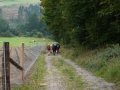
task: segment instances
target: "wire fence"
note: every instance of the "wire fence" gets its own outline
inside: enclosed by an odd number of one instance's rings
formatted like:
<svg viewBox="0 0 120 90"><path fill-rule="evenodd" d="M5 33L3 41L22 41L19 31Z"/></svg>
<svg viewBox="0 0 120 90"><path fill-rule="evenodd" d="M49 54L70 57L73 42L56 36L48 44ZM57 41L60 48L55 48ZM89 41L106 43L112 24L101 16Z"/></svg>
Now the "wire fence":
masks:
<svg viewBox="0 0 120 90"><path fill-rule="evenodd" d="M23 78L24 78L31 67L37 59L40 54L41 54L42 50L46 49L45 48L45 44L40 44L36 43L38 44L33 44L29 46L24 46L24 50L23 57L24 58L23 61L23 68L22 66L23 70ZM23 83L23 80L20 79L20 70L14 66L14 65L10 63L10 87L11 89L17 85L19 85ZM16 47L12 46L13 47L9 47L10 57L15 62L19 65L20 65L20 47ZM3 49L5 48L1 47L0 48L0 90L9 90L7 89L3 89L3 81L2 83L3 76L1 75L5 75L1 72L3 71L3 67L2 62L3 64L2 60L3 56Z"/></svg>

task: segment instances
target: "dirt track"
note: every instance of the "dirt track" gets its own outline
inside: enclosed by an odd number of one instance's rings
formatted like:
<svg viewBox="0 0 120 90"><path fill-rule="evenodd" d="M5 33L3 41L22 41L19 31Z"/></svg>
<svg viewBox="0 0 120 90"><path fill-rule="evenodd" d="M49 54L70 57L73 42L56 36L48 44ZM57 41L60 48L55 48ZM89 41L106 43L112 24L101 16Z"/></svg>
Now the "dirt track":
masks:
<svg viewBox="0 0 120 90"><path fill-rule="evenodd" d="M52 65L51 61L53 56L50 56L46 55L45 62L46 60L46 64L47 74L45 78L45 79L47 83L47 88L46 86L47 90L65 90L63 86L62 87L62 83L61 80L62 76L60 76L59 71Z"/></svg>
<svg viewBox="0 0 120 90"><path fill-rule="evenodd" d="M114 83L109 83L104 80L101 78L93 76L92 73L89 72L82 68L78 66L74 63L68 59L66 59L59 55L54 55L56 56L50 55L51 56L45 55L46 59L45 57L46 64L47 74L45 78L45 79L47 83L46 88L47 86L47 90L68 90L63 87L66 87L62 85L62 81L61 81L63 76L60 76L59 72L52 64L52 58L55 57L59 58L63 60L69 64L74 67L78 75L80 75L82 78L83 82L87 83L87 87L84 88L84 90L116 90L112 88L115 86ZM71 90L73 90L72 88Z"/></svg>
<svg viewBox="0 0 120 90"><path fill-rule="evenodd" d="M62 72L58 70L52 63L52 61L54 57L59 58L62 60L63 60L69 64L74 67L78 75L80 75L82 78L83 82L87 83L87 87L84 88L84 90L116 90L112 88L115 86L113 83L109 83L98 77L93 76L91 73L82 68L78 66L74 63L68 59L66 59L59 55L54 55L56 56L52 55L48 56L49 55L45 54L46 67L47 75L45 76L46 86L46 90L68 90L64 87L67 87L63 85L66 85L62 83L65 82L61 80L64 80L64 76L63 76L59 73ZM19 79L14 79L17 81L11 83L16 84L18 80ZM11 77L15 77L13 73ZM12 55L11 53L11 56L13 59ZM18 57L13 57L16 58L17 58ZM16 78L18 76L17 74ZM70 89L73 90L75 89ZM16 60L18 59L14 59ZM16 71L15 69L14 71ZM78 90L80 90L79 88ZM30 60L31 62L31 59Z"/></svg>

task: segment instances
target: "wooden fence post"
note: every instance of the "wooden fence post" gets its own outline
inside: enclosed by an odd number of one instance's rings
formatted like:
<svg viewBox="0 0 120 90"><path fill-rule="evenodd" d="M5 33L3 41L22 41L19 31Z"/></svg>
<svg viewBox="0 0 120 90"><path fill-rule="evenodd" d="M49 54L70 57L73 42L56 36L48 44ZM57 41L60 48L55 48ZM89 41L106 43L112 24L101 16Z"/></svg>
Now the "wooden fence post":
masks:
<svg viewBox="0 0 120 90"><path fill-rule="evenodd" d="M3 49L3 53L2 64L3 70L2 71L3 75L2 76L2 80L3 90L10 90L10 61L9 63L10 59L9 46L9 42L4 42Z"/></svg>
<svg viewBox="0 0 120 90"><path fill-rule="evenodd" d="M20 48L20 66L23 67L24 54L24 43L21 43ZM23 70L20 70L20 80L23 80Z"/></svg>

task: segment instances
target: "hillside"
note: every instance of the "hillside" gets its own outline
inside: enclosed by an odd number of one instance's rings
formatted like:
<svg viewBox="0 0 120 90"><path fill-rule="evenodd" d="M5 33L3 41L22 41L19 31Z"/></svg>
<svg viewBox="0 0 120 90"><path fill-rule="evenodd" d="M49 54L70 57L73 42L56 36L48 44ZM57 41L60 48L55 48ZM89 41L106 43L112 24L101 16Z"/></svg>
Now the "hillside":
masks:
<svg viewBox="0 0 120 90"><path fill-rule="evenodd" d="M29 37L41 37L45 35L45 37L48 33L47 31L43 30L45 26L44 22L41 20L40 19L40 18L42 15L40 11L40 3L27 3L23 4L15 4L7 6L1 6L0 9L0 16L1 22L0 26L1 24L1 29L0 29L2 33L1 32L0 36L4 37L9 35L10 36L25 36L27 35ZM4 22L6 24L3 24L3 20Z"/></svg>
<svg viewBox="0 0 120 90"><path fill-rule="evenodd" d="M18 13L19 5L15 5L14 7L3 7L2 10L2 17L7 20L12 19L12 18L17 19L18 17Z"/></svg>
<svg viewBox="0 0 120 90"><path fill-rule="evenodd" d="M2 11L2 13L0 15L2 18L8 21L9 25L13 27L17 25L16 24L20 23L22 20L22 22L26 22L27 18L26 20L26 16L28 19L29 16L27 14L28 11L27 11L25 12L26 7L28 9L26 10L31 10L28 8L32 8L30 6L33 5L33 7L37 7L36 6L36 4L38 8L36 9L39 9L39 3L27 3L25 4L15 4L8 6L3 6L1 7ZM37 12L33 12L29 11L32 15L32 13L37 13L39 17L40 12L39 11L39 10L33 10ZM20 7L23 7L21 11L20 13ZM34 9L36 8L34 8L33 8ZM23 14L20 14L21 13Z"/></svg>

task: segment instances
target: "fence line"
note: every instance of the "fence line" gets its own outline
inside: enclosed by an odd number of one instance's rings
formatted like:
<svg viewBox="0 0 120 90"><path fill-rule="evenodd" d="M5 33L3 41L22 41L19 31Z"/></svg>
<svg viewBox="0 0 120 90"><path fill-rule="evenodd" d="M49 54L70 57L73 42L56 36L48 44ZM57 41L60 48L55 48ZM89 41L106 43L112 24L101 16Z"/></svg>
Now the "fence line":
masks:
<svg viewBox="0 0 120 90"><path fill-rule="evenodd" d="M24 50L22 51L23 57L21 54L20 56L21 51L20 53L21 47L9 47L10 51L9 49L10 55L10 59L9 59L11 63L10 64L10 69L9 67L10 71L10 88L13 88L20 84L22 84L25 76L33 64L34 64L41 52L41 51L45 49L45 44L40 44L36 43L36 46L34 43L34 46L24 46ZM2 76L2 68L1 70L2 66L2 62L0 62L0 90L1 88L2 90L2 86L3 82L2 84L2 80L1 78L2 78L1 74ZM3 47L0 47L0 56L1 54L0 59L0 61L2 60L3 52ZM13 65L20 65L23 69L23 72L19 70L21 68L18 66L17 67ZM22 56L23 61L21 62L20 63L21 56ZM8 89L3 89L4 90L10 90ZM24 75L22 76L20 76L20 75L21 72L21 75Z"/></svg>

